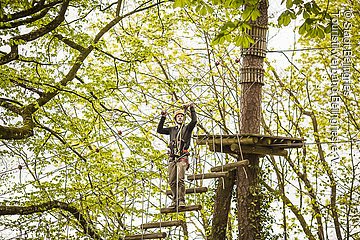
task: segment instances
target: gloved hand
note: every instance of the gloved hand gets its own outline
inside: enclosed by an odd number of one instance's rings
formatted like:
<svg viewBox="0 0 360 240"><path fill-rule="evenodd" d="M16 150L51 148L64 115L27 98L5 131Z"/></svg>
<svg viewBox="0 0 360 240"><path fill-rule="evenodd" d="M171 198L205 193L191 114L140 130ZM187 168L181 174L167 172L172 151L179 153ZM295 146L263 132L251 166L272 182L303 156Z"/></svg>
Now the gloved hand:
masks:
<svg viewBox="0 0 360 240"><path fill-rule="evenodd" d="M192 107L194 107L194 103L192 102L188 103L183 105L184 110L185 109Z"/></svg>

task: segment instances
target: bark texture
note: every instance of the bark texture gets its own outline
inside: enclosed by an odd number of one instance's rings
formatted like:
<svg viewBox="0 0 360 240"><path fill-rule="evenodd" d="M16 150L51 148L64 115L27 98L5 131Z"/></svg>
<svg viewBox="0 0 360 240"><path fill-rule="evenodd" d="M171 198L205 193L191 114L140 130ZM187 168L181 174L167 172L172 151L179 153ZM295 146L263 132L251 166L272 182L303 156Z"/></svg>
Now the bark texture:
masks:
<svg viewBox="0 0 360 240"><path fill-rule="evenodd" d="M262 88L263 82L263 64L265 53L266 44L259 44L265 42L268 22L268 18L267 14L268 4L267 0L261 0L258 7L262 15L255 21L250 23L253 29L249 33L256 42L247 49L243 50L243 61L241 81L241 92L240 101L241 112L240 133L247 133L256 134L260 133L261 113ZM238 160L248 159L250 163L248 166L238 167L237 172L237 187L238 219L238 230L239 232L238 239L245 240L250 240L261 239L261 218L260 214L261 198L258 193L259 185L259 156L254 154L240 154Z"/></svg>
<svg viewBox="0 0 360 240"><path fill-rule="evenodd" d="M214 212L212 226L212 230L210 239L214 240L221 239L226 239L226 233L228 220L228 216L230 209L232 196L235 180L236 175L236 171L231 171L228 178L220 179L218 183L215 199Z"/></svg>

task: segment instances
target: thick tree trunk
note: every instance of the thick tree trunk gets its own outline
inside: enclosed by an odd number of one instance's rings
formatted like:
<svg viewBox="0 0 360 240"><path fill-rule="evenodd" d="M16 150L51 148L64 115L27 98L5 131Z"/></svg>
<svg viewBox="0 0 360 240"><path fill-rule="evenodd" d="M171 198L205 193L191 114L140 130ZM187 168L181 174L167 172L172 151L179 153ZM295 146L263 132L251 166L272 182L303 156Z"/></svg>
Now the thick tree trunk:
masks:
<svg viewBox="0 0 360 240"><path fill-rule="evenodd" d="M238 239L245 240L250 240L261 239L261 224L260 213L261 199L258 194L259 182L258 178L259 166L259 159L258 155L247 154L243 156L239 154L238 161L248 159L250 163L248 166L238 167L236 173L236 177L230 177L224 181L224 187L220 183L217 189L215 201L212 227L211 240L215 240L226 239L226 232L233 188L236 178L237 182L238 223L239 236ZM241 81L242 87L240 99L241 111L240 133L260 133L262 88L264 75L263 64L263 59L266 54L266 38L268 19L267 13L268 3L266 0L260 0L259 9L262 15L254 22L250 22L252 29L249 33L255 41L249 48L243 50L243 61Z"/></svg>
<svg viewBox="0 0 360 240"><path fill-rule="evenodd" d="M213 218L212 225L212 230L210 238L212 240L226 239L226 233L228 220L228 216L230 209L232 196L236 174L236 171L231 171L228 178L224 178L224 180L220 179L219 180L216 193Z"/></svg>
<svg viewBox="0 0 360 240"><path fill-rule="evenodd" d="M261 0L259 4L259 9L262 15L254 22L250 22L252 29L249 33L255 41L248 49L243 49L241 84L241 93L240 100L241 114L240 133L249 133L256 134L260 133L262 88L264 75L263 65L263 61L266 51L266 37L268 18L267 14L268 4L267 0ZM250 240L261 239L261 220L260 213L261 199L258 193L259 189L259 159L258 155L249 154L242 156L240 154L238 160L247 159L251 163L247 166L237 168L237 192L238 214L238 227L239 235L238 239L245 240Z"/></svg>

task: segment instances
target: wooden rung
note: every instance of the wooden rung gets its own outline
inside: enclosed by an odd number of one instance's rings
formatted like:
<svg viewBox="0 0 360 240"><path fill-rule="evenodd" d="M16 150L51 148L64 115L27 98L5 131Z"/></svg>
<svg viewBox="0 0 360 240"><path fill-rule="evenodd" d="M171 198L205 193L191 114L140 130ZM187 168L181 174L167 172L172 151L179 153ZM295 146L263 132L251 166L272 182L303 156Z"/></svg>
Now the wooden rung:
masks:
<svg viewBox="0 0 360 240"><path fill-rule="evenodd" d="M247 160L244 160L240 161L232 163L226 164L222 166L218 166L214 167L211 168L211 172L215 172L228 171L240 166L247 165L249 164L249 161Z"/></svg>
<svg viewBox="0 0 360 240"><path fill-rule="evenodd" d="M146 223L141 225L142 230L143 229L155 228L168 227L177 226L181 226L185 223L181 220L177 220L175 221L166 221L160 222Z"/></svg>
<svg viewBox="0 0 360 240"><path fill-rule="evenodd" d="M229 176L229 173L227 172L219 172L215 173L211 173L201 174L189 175L188 174L187 179L191 181L191 180L208 179L214 178L227 177Z"/></svg>
<svg viewBox="0 0 360 240"><path fill-rule="evenodd" d="M164 232L160 233L143 234L133 235L125 236L124 240L134 240L151 239L157 239L166 238L167 234Z"/></svg>
<svg viewBox="0 0 360 240"><path fill-rule="evenodd" d="M176 208L178 207L172 208L162 208L161 207L160 212L164 214L171 213L181 212L190 211L195 211L203 209L201 205L191 205L189 206L182 207Z"/></svg>
<svg viewBox="0 0 360 240"><path fill-rule="evenodd" d="M196 188L192 188L186 189L186 194L199 193L203 193L208 191L208 188L206 187L198 187ZM172 195L172 194L171 190L167 190L166 193L168 195Z"/></svg>
<svg viewBox="0 0 360 240"><path fill-rule="evenodd" d="M270 138L264 138L260 140L259 143L266 145L270 145L272 141Z"/></svg>

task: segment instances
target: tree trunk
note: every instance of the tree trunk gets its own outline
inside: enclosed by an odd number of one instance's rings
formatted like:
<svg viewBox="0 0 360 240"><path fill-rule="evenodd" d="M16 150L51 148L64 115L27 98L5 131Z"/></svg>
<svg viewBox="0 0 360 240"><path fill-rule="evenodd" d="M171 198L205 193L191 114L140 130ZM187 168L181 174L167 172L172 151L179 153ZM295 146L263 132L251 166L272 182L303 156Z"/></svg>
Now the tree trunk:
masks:
<svg viewBox="0 0 360 240"><path fill-rule="evenodd" d="M214 207L214 212L212 224L212 230L210 239L213 240L226 239L226 234L228 219L228 215L230 210L231 202L235 179L235 175L236 171L231 171L228 178L220 179L218 183L217 188Z"/></svg>
<svg viewBox="0 0 360 240"><path fill-rule="evenodd" d="M263 60L266 54L266 38L268 19L267 13L268 3L266 0L259 1L259 9L262 15L255 21L249 23L252 27L248 34L256 41L247 49L243 49L243 53L241 75L241 93L240 100L241 114L240 133L247 133L256 134L260 133L262 88L264 75L263 64ZM261 239L261 221L260 212L261 200L258 193L259 189L259 159L258 155L249 154L242 156L240 154L238 160L248 159L250 163L248 166L238 167L237 172L237 186L238 220L238 227L239 235L238 239L247 240Z"/></svg>

